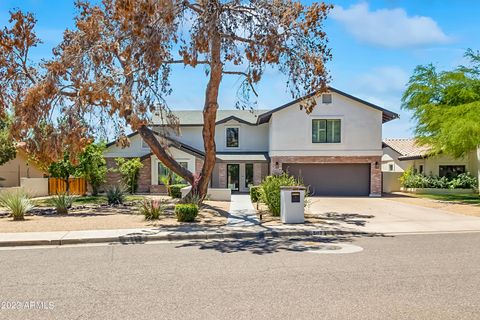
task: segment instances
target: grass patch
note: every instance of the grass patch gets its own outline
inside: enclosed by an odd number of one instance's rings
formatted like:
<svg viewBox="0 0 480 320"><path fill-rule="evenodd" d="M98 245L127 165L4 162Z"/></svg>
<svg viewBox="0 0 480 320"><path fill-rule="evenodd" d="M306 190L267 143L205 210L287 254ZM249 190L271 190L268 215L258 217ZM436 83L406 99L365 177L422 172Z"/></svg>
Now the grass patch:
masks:
<svg viewBox="0 0 480 320"><path fill-rule="evenodd" d="M107 204L107 197L102 195L103 196L81 196L73 198L73 205L96 205ZM43 199L36 199L32 200L33 204L38 207L51 207L50 198L45 198ZM125 201L127 202L140 201L144 199L144 196L136 195L125 195Z"/></svg>
<svg viewBox="0 0 480 320"><path fill-rule="evenodd" d="M414 196L418 197L449 202L459 202L467 204L480 204L480 195L478 194L417 194Z"/></svg>

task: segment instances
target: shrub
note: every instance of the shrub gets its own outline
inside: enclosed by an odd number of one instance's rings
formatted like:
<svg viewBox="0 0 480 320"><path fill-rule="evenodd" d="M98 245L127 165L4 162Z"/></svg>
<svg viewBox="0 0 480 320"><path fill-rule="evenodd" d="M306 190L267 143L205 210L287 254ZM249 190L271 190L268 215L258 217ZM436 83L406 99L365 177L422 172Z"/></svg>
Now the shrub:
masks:
<svg viewBox="0 0 480 320"><path fill-rule="evenodd" d="M260 186L251 186L250 189L250 193L251 201L254 202L258 202L260 199L261 193L260 195L261 190Z"/></svg>
<svg viewBox="0 0 480 320"><path fill-rule="evenodd" d="M132 194L136 192L138 188L138 181L140 169L143 167L140 158L135 158L128 160L124 158L116 158L115 160L119 169L115 169L120 173L122 177L122 181L128 192Z"/></svg>
<svg viewBox="0 0 480 320"><path fill-rule="evenodd" d="M144 216L146 220L154 220L159 219L160 215L164 213L166 208L165 202L160 200L146 199L144 199L141 203L139 207L140 214L144 215Z"/></svg>
<svg viewBox="0 0 480 320"><path fill-rule="evenodd" d="M477 179L473 176L467 173L462 173L457 176L450 181L450 187L454 189L458 188L467 189L472 189L476 190L478 187L478 183Z"/></svg>
<svg viewBox="0 0 480 320"><path fill-rule="evenodd" d="M34 207L32 203L25 193L21 191L15 191L11 192L4 192L0 194L0 205L8 209L12 216L14 221L24 220L24 216L28 211Z"/></svg>
<svg viewBox="0 0 480 320"><path fill-rule="evenodd" d="M181 193L181 189L188 186L187 184L173 184L175 185L170 185L168 188L168 194L173 198L178 198L178 199L182 197Z"/></svg>
<svg viewBox="0 0 480 320"><path fill-rule="evenodd" d="M476 178L467 173L460 174L456 177L449 179L447 177L431 176L427 176L414 172L412 168L408 168L403 174L400 179L401 185L406 188L428 188L451 189L456 189L460 188L469 189L478 189L478 182Z"/></svg>
<svg viewBox="0 0 480 320"><path fill-rule="evenodd" d="M55 207L56 208L57 214L67 214L69 209L72 207L73 201L73 197L72 197L67 194L59 194L57 195L52 197L50 200L51 205Z"/></svg>
<svg viewBox="0 0 480 320"><path fill-rule="evenodd" d="M281 175L269 176L266 177L261 184L260 195L261 193L261 201L265 203L268 207L273 216L280 216L280 186L300 186L304 184L292 176L290 176L286 173L282 173Z"/></svg>
<svg viewBox="0 0 480 320"><path fill-rule="evenodd" d="M198 205L194 204L177 204L175 207L175 213L178 221L181 222L193 222L195 219L197 215L199 210Z"/></svg>
<svg viewBox="0 0 480 320"><path fill-rule="evenodd" d="M118 186L114 186L110 188L106 191L107 201L109 205L118 205L123 204L124 200L125 200L124 191Z"/></svg>

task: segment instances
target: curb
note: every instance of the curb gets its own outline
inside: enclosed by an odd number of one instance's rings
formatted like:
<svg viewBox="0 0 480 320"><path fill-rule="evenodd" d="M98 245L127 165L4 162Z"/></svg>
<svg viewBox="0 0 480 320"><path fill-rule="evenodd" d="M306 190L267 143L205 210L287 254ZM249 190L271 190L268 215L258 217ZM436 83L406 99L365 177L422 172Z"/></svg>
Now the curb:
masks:
<svg viewBox="0 0 480 320"><path fill-rule="evenodd" d="M30 240L4 241L0 242L0 247L31 246L55 246L81 244L116 243L125 244L140 244L152 241L168 241L191 240L227 240L258 239L288 237L339 236L337 235L359 236L374 236L380 234L356 231L334 230L270 230L258 232L248 231L243 232L239 231L225 232L221 233L197 232L178 234L156 235L129 235L114 237L92 238L74 238L70 239L40 240Z"/></svg>

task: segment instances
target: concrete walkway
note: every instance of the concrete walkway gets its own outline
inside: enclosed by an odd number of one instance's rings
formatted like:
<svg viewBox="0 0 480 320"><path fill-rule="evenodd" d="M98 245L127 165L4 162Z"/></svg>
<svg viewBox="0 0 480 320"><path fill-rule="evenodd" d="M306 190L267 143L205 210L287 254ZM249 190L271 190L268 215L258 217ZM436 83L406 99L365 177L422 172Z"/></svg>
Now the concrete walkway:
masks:
<svg viewBox="0 0 480 320"><path fill-rule="evenodd" d="M231 201L228 220L227 221L227 227L246 227L250 226L259 225L260 223L256 215L256 211L253 206L251 202L249 194L233 194L231 197Z"/></svg>

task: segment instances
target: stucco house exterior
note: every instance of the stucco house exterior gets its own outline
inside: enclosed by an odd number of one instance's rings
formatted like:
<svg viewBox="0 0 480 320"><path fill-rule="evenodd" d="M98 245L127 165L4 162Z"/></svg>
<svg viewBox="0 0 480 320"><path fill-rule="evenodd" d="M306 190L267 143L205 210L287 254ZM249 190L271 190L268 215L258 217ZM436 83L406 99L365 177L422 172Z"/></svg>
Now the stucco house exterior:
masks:
<svg viewBox="0 0 480 320"><path fill-rule="evenodd" d="M475 176L479 173L479 160L477 151L472 151L463 158L457 159L447 155L429 155L430 148L427 146L423 146L416 143L415 139L411 138L405 139L385 139L383 143L382 170L384 172L403 172L411 167L416 171L425 175L444 176L450 176L462 173L469 173Z"/></svg>
<svg viewBox="0 0 480 320"><path fill-rule="evenodd" d="M32 162L28 160L28 156L20 149L18 149L17 154L15 158L0 166L0 187L19 187L21 184L21 178L44 178L47 174Z"/></svg>
<svg viewBox="0 0 480 320"><path fill-rule="evenodd" d="M285 171L302 178L305 184L310 186L310 192L317 195L380 196L382 187L381 166L383 152L382 147L382 124L397 118L397 114L336 89L330 87L328 92L317 97L317 105L311 114L307 114L300 106L300 99L288 103L272 110L219 110L217 115L216 132L217 160L210 184L211 188L229 188L234 191L247 192L250 186L259 184L264 177L271 173ZM203 116L201 110L187 110L174 112L178 118L180 125L178 134L171 132L166 136L159 115L152 118L152 127L158 134L158 139L165 139L171 153L176 160L193 172L199 172L203 162L203 145L202 134ZM160 177L166 170L136 132L130 135L131 146L123 149L113 142L107 145L105 156L109 167L115 166L115 157L140 157L144 165L141 171L139 185L139 192L165 192ZM118 180L118 176L110 172L108 179L110 183Z"/></svg>

